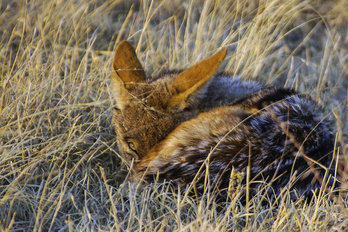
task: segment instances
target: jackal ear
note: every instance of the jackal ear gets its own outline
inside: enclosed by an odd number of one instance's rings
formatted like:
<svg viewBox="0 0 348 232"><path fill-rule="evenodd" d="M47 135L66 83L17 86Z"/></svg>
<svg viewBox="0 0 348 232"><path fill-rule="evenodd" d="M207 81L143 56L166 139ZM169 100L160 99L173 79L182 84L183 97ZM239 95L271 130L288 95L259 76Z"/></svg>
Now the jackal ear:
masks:
<svg viewBox="0 0 348 232"><path fill-rule="evenodd" d="M198 63L186 70L182 72L175 78L174 83L174 87L176 90L177 94L173 96L170 102L170 106L182 106L186 105L186 100L196 91L207 83L216 71L225 57L226 53L226 49L225 48L208 58Z"/></svg>
<svg viewBox="0 0 348 232"><path fill-rule="evenodd" d="M122 109L123 102L131 97L130 91L131 91L136 83L141 83L145 82L146 76L141 64L137 57L134 49L131 44L127 41L122 41L117 47L116 49L112 66L111 87L112 94L116 100L119 108Z"/></svg>

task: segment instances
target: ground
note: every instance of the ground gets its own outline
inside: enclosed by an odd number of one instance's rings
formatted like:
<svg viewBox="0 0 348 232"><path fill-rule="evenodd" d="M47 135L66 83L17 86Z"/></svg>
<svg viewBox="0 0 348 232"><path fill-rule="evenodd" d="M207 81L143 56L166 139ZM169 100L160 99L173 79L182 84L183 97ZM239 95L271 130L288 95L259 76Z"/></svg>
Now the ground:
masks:
<svg viewBox="0 0 348 232"><path fill-rule="evenodd" d="M281 231L346 231L348 220L346 185L347 176L346 159L347 155L348 105L348 2L344 0L236 0L211 0L183 1L179 0L141 1L113 0L45 1L2 0L0 4L0 225L2 231L190 231L262 231L266 230ZM111 127L112 102L109 86L111 67L115 46L122 40L129 40L136 48L137 54L148 75L155 75L165 70L186 68L216 52L220 47L228 48L227 56L220 70L273 85L291 87L310 96L323 106L323 117L333 118L333 132L337 134L337 143L335 153L341 157L338 173L342 176L342 190L323 189L315 193L316 197L307 203L301 198L290 201L287 188L277 198L264 203L268 198L261 192L243 204L237 196L225 202L217 202L209 191L199 200L189 195L177 193L169 183L151 185L140 192L123 180L127 174L127 166L122 163L115 144L115 135ZM237 185L236 192L246 190Z"/></svg>

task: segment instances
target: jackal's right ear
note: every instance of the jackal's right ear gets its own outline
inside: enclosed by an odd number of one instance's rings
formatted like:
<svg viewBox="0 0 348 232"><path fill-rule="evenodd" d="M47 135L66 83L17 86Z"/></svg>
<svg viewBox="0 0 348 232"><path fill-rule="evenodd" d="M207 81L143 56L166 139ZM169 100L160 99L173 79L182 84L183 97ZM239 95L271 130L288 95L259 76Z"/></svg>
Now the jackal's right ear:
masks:
<svg viewBox="0 0 348 232"><path fill-rule="evenodd" d="M111 86L112 94L116 100L118 108L122 109L127 99L132 98L130 93L134 87L135 84L145 82L146 76L141 64L137 57L134 49L131 44L127 41L123 41L117 46L112 66Z"/></svg>
<svg viewBox="0 0 348 232"><path fill-rule="evenodd" d="M170 102L170 106L178 106L182 108L186 107L187 103L187 99L203 86L211 79L225 57L226 53L226 49L224 48L210 57L198 63L186 70L182 72L175 78L174 83L174 87L176 90L177 94L173 96Z"/></svg>

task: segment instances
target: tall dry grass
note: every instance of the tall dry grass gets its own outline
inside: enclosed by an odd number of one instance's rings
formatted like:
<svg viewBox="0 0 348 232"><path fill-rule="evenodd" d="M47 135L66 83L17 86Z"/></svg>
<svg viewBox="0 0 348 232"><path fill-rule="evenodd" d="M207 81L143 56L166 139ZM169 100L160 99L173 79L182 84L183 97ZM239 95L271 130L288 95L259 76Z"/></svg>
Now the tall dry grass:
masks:
<svg viewBox="0 0 348 232"><path fill-rule="evenodd" d="M338 200L331 195L333 190L317 192L315 198L306 204L303 199L290 201L287 188L277 199L264 204L262 192L243 205L237 197L230 202L216 202L210 194L206 194L199 200L178 193L168 184L157 184L140 192L122 183L128 169L121 164L114 142L115 135L110 125L111 111L110 91L108 86L114 47L122 40L127 39L133 42L147 73L155 75L166 69L183 69L209 56L222 46L229 50L221 69L244 77L282 86L292 87L310 95L324 106L323 116L333 117L334 127L338 142L334 153L342 157L342 169L338 169L347 181L345 162L348 125L347 121L348 87L348 37L347 33L348 5L347 0L259 0L212 0L182 1L178 0L142 1L113 0L49 1L0 0L0 225L1 231L235 231L245 230L258 231L270 230L277 231L339 231L348 229L347 195L342 190ZM343 189L348 188L343 180Z"/></svg>

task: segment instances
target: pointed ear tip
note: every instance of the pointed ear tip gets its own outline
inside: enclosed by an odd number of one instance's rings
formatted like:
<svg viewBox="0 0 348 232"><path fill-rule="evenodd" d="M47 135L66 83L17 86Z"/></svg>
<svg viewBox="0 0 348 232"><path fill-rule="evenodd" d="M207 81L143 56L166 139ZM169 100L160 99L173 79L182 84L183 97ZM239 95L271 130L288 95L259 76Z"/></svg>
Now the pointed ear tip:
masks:
<svg viewBox="0 0 348 232"><path fill-rule="evenodd" d="M117 46L116 49L115 54L121 51L132 50L133 50L133 47L129 41L125 40L121 41Z"/></svg>
<svg viewBox="0 0 348 232"><path fill-rule="evenodd" d="M113 70L116 70L117 61L116 57L121 56L122 56L123 53L127 53L131 52L135 53L134 49L130 42L126 40L122 40L117 46L114 54L114 58L112 66Z"/></svg>
<svg viewBox="0 0 348 232"><path fill-rule="evenodd" d="M125 40L121 41L118 45L118 47L121 46L131 46L131 43L129 41Z"/></svg>
<svg viewBox="0 0 348 232"><path fill-rule="evenodd" d="M227 50L226 48L222 48L218 53L220 53L223 57L226 56Z"/></svg>
<svg viewBox="0 0 348 232"><path fill-rule="evenodd" d="M227 51L227 49L225 48L223 48L221 49L213 55L213 56L217 63L221 63L224 59L226 55Z"/></svg>

